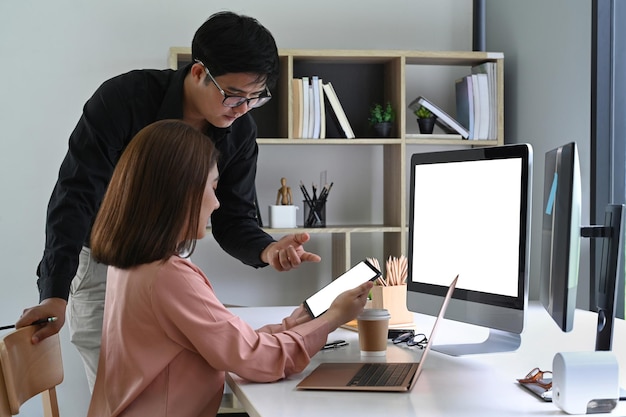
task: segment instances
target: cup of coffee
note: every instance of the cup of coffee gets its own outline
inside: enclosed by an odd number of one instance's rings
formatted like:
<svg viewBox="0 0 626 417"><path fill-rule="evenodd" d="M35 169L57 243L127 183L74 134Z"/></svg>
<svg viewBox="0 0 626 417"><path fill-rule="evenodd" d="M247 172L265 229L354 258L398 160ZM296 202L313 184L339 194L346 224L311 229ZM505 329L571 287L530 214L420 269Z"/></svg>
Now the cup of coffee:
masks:
<svg viewBox="0 0 626 417"><path fill-rule="evenodd" d="M391 317L387 309L364 309L362 313L357 317L357 323L361 356L385 356L387 348L387 340L389 321Z"/></svg>

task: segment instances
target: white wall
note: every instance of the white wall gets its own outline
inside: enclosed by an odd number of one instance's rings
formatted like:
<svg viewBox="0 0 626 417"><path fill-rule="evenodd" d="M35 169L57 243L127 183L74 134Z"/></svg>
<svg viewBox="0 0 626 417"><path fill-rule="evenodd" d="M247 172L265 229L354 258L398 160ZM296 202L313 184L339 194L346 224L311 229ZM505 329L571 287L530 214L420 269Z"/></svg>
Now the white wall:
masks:
<svg viewBox="0 0 626 417"><path fill-rule="evenodd" d="M195 30L211 13L223 9L198 0L79 1L3 0L0 5L0 137L2 148L0 155L0 263L4 266L0 283L0 320L1 324L14 322L24 308L36 304L38 299L35 283L35 269L43 251L45 210L71 132L80 115L83 103L105 79L134 68L166 68L169 46L189 46ZM361 0L302 2L279 0L264 2L249 0L233 0L224 4L228 9L256 17L273 32L280 48L469 50L471 46L471 0L421 1L394 0L381 9L381 3ZM194 258L207 272L224 302L239 304L296 304L322 282L328 280L329 264L302 267L297 273L279 275L270 270L255 271L226 256L210 238L199 245ZM350 150L351 161L373 167L370 176L357 174L352 166L346 166L340 157L318 152L319 161L303 160L301 147L281 153L261 150L259 166L259 186L263 207L273 199L284 171L290 172L294 182L300 179L309 182L318 179L320 170L327 169L329 177L335 181L334 196L340 196L338 184L362 177L355 186L357 190L376 189L381 168L376 150ZM82 364L64 329L62 333L66 378L58 392L63 417L85 416L89 399ZM329 240L317 237L309 247L329 260ZM364 222L379 215L374 193L365 195L372 205L363 209ZM21 415L39 416L39 401L25 405ZM369 238L363 236L362 251L378 250ZM338 209L331 215L344 220L355 214Z"/></svg>
<svg viewBox="0 0 626 417"><path fill-rule="evenodd" d="M523 2L512 0L487 0L487 49L505 52L505 142L510 143L530 142L534 149L534 169L531 244L530 299L539 299L539 280L543 187L544 155L546 151L573 140L578 144L581 167L583 203L581 224L589 224L590 149L591 27L591 2L584 0L527 0ZM588 239L583 239L581 246L581 258L579 280L578 307L588 308L589 269Z"/></svg>

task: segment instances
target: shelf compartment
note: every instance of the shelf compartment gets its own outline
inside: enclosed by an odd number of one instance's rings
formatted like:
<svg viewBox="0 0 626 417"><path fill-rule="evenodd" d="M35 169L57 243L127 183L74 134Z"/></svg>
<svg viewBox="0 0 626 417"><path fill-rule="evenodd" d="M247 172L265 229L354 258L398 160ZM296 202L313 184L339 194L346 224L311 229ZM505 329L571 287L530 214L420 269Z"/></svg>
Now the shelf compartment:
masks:
<svg viewBox="0 0 626 417"><path fill-rule="evenodd" d="M407 190L409 154L415 145L468 147L475 146L498 146L504 144L504 55L498 52L447 51L297 49L279 49L280 75L276 86L272 89L273 99L266 105L251 112L258 126L258 145L333 146L339 145L382 146L383 164L383 188L380 199L383 210L382 224L366 225L332 225L322 228L263 229L272 234L286 234L304 232L319 236L330 236L332 241L332 276L338 276L351 266L352 235L356 233L383 233L383 256L407 254L408 235ZM414 117L407 109L408 102L407 78L412 79L426 66L430 74L441 75L439 80L435 77L417 77L423 82L427 95L429 88L450 88L457 74L469 73L472 67L485 62L495 62L497 70L498 122L497 140L463 140L460 135L440 134L423 135L414 133L417 129L407 127L407 117ZM332 81L357 138L345 140L333 124L332 115L327 113L327 139L296 139L291 137L293 122L293 104L292 78L317 75L325 82ZM367 124L370 105L374 102L386 103L390 102L396 111L393 138L374 138ZM171 47L169 65L175 69L191 61L190 47ZM437 66L449 68L442 72L438 72ZM449 93L444 103L451 102ZM449 103L448 110L454 107Z"/></svg>

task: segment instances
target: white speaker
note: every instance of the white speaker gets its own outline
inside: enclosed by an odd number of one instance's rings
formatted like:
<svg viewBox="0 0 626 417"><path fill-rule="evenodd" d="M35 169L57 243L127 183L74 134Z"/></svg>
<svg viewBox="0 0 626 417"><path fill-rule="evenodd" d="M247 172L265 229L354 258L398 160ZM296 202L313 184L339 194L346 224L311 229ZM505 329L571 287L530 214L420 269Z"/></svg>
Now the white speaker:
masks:
<svg viewBox="0 0 626 417"><path fill-rule="evenodd" d="M591 352L561 352L556 354L553 360L552 397L553 403L559 408L569 414L584 414L607 413L614 409L618 403L620 394L619 381L619 366L615 355L609 351L593 351Z"/></svg>

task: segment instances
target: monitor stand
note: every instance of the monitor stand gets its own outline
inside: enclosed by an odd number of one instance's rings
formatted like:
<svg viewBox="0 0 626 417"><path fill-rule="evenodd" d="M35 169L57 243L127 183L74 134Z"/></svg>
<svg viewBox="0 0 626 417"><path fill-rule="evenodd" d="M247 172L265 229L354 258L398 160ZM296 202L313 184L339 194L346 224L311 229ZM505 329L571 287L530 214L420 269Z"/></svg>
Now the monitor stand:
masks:
<svg viewBox="0 0 626 417"><path fill-rule="evenodd" d="M597 313L596 340L595 351L611 351L612 347L614 320L616 316L617 296L617 290L620 280L623 280L625 243L624 238L626 231L626 206L622 204L610 204L606 206L604 225L581 227L581 237L602 238L601 262L599 280L595 289L596 293ZM626 390L620 386L620 400L626 400Z"/></svg>
<svg viewBox="0 0 626 417"><path fill-rule="evenodd" d="M472 354L491 353L514 351L518 349L521 343L521 337L518 333L513 333L496 329L489 329L489 335L484 341L479 343L459 344L437 345L433 345L432 349L439 352L453 356L460 356Z"/></svg>

